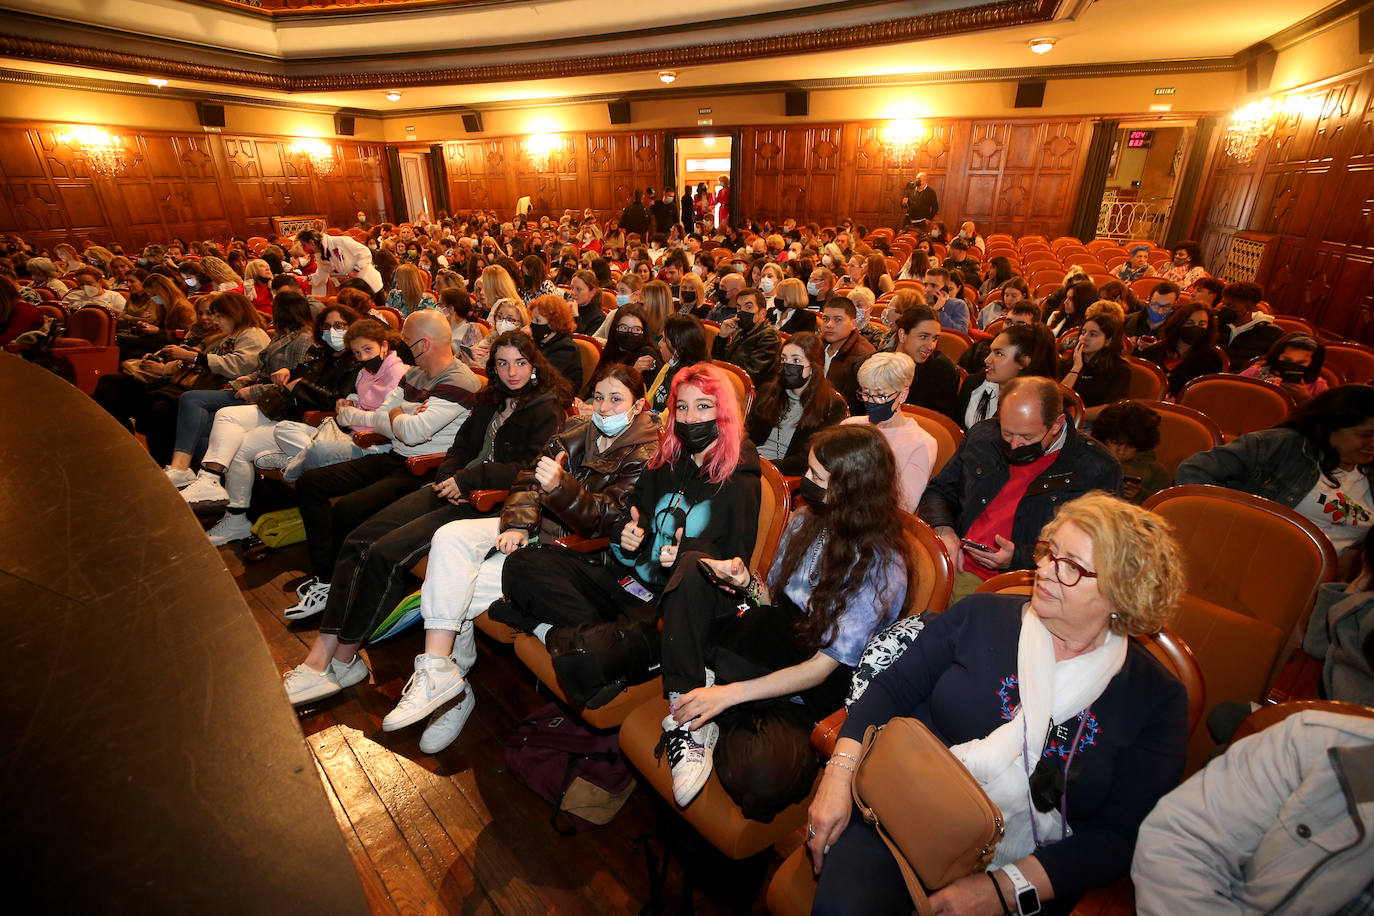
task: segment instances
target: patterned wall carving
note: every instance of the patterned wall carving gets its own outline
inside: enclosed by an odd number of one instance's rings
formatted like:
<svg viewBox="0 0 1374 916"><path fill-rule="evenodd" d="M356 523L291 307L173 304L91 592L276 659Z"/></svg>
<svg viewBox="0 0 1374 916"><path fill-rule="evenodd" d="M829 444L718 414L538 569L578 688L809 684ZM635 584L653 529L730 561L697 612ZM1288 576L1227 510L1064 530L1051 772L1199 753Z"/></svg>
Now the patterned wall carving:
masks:
<svg viewBox="0 0 1374 916"><path fill-rule="evenodd" d="M387 205L383 148L377 145L332 140L338 166L323 178L290 152L291 139L235 135L116 130L132 153L127 174L111 180L92 175L81 155L58 141L59 125L0 123L0 223L5 231L20 232L40 246L85 239L100 243L118 241L127 248L179 236L189 240L261 235L272 236L270 217L293 212L327 213L331 225L350 225L360 209L376 220Z"/></svg>
<svg viewBox="0 0 1374 916"><path fill-rule="evenodd" d="M1257 279L1276 312L1305 316L1331 332L1374 344L1374 180L1374 66L1333 81L1313 90L1314 102L1302 112L1283 118L1271 140L1262 146L1251 163L1238 163L1220 150L1199 211L1198 234L1208 264L1222 265L1234 234L1247 230L1274 235Z"/></svg>

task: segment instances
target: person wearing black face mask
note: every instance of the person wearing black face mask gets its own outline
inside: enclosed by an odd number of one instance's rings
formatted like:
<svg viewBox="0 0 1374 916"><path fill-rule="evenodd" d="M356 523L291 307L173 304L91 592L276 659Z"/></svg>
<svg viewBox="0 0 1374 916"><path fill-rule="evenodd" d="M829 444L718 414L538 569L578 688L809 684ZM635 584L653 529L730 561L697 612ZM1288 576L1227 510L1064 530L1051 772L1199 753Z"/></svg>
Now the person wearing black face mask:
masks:
<svg viewBox="0 0 1374 916"><path fill-rule="evenodd" d="M577 391L583 387L584 371L579 345L572 336L576 326L567 302L559 293L537 297L529 305L531 318L530 335L549 364L569 382L570 390Z"/></svg>
<svg viewBox="0 0 1374 916"><path fill-rule="evenodd" d="M762 306L762 293L755 288L744 288L736 295L737 313L723 323L712 344L712 357L739 366L749 375L756 388L771 380L777 370L782 343L781 334L768 321Z"/></svg>
<svg viewBox="0 0 1374 916"><path fill-rule="evenodd" d="M799 476L805 471L807 454L812 437L818 430L838 424L848 415L848 406L824 376L823 344L815 334L798 332L782 347L779 373L774 380L760 388L748 418L749 439L757 443L760 454L775 464L785 476Z"/></svg>
<svg viewBox="0 0 1374 916"><path fill-rule="evenodd" d="M1021 376L1004 384L996 417L973 425L953 456L928 485L918 507L918 515L937 530L958 570L952 602L972 593L984 581L1005 570L1034 568L1033 551L1038 533L1064 502L1095 489L1120 495L1123 475L1118 461L1100 444L1076 430L1065 410L1057 381L1039 376Z"/></svg>
<svg viewBox="0 0 1374 916"><path fill-rule="evenodd" d="M1138 350L1137 355L1153 362L1166 370L1168 377L1168 389L1171 397L1176 397L1187 382L1201 375L1225 371L1226 364L1222 353L1215 345L1217 333L1215 316L1208 308L1194 305L1176 308L1160 331L1161 339L1155 344Z"/></svg>
<svg viewBox="0 0 1374 916"><path fill-rule="evenodd" d="M914 511L930 478L938 450L935 439L915 420L901 412L901 406L907 399L915 370L914 360L905 353L878 353L869 357L858 369L858 397L866 415L847 418L842 422L852 425L870 425L882 433L895 457L903 511Z"/></svg>
<svg viewBox="0 0 1374 916"><path fill-rule="evenodd" d="M611 319L614 325L610 330L595 371L585 380L579 395L586 402L592 397L594 381L601 367L616 364L630 366L651 379L661 367L661 355L655 341L657 329L645 307L638 303L630 303L617 308Z"/></svg>
<svg viewBox="0 0 1374 916"><path fill-rule="evenodd" d="M1265 354L1283 334L1283 329L1273 323L1272 316L1258 309L1264 293L1257 284L1246 282L1229 283L1223 290L1221 307L1218 312L1218 319L1222 326L1222 333L1219 341L1230 358L1230 371L1240 372L1254 359Z"/></svg>

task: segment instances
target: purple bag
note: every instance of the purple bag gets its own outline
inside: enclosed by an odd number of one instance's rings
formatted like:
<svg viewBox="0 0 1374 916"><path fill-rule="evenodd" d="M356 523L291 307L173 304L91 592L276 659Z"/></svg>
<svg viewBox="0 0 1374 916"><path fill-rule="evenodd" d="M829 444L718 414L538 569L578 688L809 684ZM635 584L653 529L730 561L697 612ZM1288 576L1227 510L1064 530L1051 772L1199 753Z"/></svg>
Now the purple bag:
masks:
<svg viewBox="0 0 1374 916"><path fill-rule="evenodd" d="M635 786L633 775L621 756L617 735L596 735L557 704L549 703L521 724L514 735L506 741L504 753L508 769L518 780L554 806L550 822L564 836L608 823L625 803ZM560 814L568 815L563 820L569 827L560 822Z"/></svg>

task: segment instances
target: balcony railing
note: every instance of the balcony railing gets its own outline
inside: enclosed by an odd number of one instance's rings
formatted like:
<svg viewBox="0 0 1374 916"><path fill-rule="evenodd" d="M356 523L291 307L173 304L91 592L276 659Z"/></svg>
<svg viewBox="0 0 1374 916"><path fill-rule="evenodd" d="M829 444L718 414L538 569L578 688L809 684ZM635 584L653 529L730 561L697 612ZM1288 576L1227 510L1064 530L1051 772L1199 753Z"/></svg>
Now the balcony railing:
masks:
<svg viewBox="0 0 1374 916"><path fill-rule="evenodd" d="M1172 198L1161 198L1142 200L1119 200L1112 198L1103 198L1095 237L1120 240L1145 239L1162 245L1172 207Z"/></svg>

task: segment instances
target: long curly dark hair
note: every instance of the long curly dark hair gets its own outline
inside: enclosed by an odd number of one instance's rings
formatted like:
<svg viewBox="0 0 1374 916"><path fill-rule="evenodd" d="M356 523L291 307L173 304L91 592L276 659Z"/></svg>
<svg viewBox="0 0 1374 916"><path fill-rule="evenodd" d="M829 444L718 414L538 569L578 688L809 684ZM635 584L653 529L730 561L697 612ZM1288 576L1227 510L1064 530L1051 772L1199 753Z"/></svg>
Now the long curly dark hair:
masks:
<svg viewBox="0 0 1374 916"><path fill-rule="evenodd" d="M805 437L807 433L822 426L835 389L825 377L824 360L824 343L816 334L801 331L790 337L784 347L793 346L803 351L812 369L812 374L800 397L802 412L794 435ZM779 378L775 378L762 387L751 411L751 419L757 418L771 427L777 427L781 421L787 401L787 389L782 386Z"/></svg>
<svg viewBox="0 0 1374 916"><path fill-rule="evenodd" d="M833 642L838 620L852 594L862 587L874 564L896 555L908 577L901 614L913 599L912 579L917 569L916 546L908 528L908 516L901 510L895 459L882 434L870 425L829 426L813 435L810 446L820 464L830 473L824 511L800 510L801 521L770 578L770 588L776 593L808 559L819 538L826 537L814 570L809 570L814 586L806 611L797 624L798 637L807 647L820 648Z"/></svg>
<svg viewBox="0 0 1374 916"><path fill-rule="evenodd" d="M512 330L497 336L491 344L486 366L488 382L478 396L478 404L499 408L508 397L514 397L518 405L522 405L543 392L551 392L565 408L571 403L572 393L569 385L560 373L551 366L531 337L522 330ZM529 361L534 371L530 381L517 392L513 392L502 383L495 367L499 350L504 347L514 347Z"/></svg>
<svg viewBox="0 0 1374 916"><path fill-rule="evenodd" d="M1374 387L1363 384L1346 384L1329 389L1298 406L1279 427L1296 430L1311 442L1318 454L1319 469L1325 478L1335 484L1333 473L1340 465L1340 455L1330 441L1332 433L1359 425L1374 417Z"/></svg>

